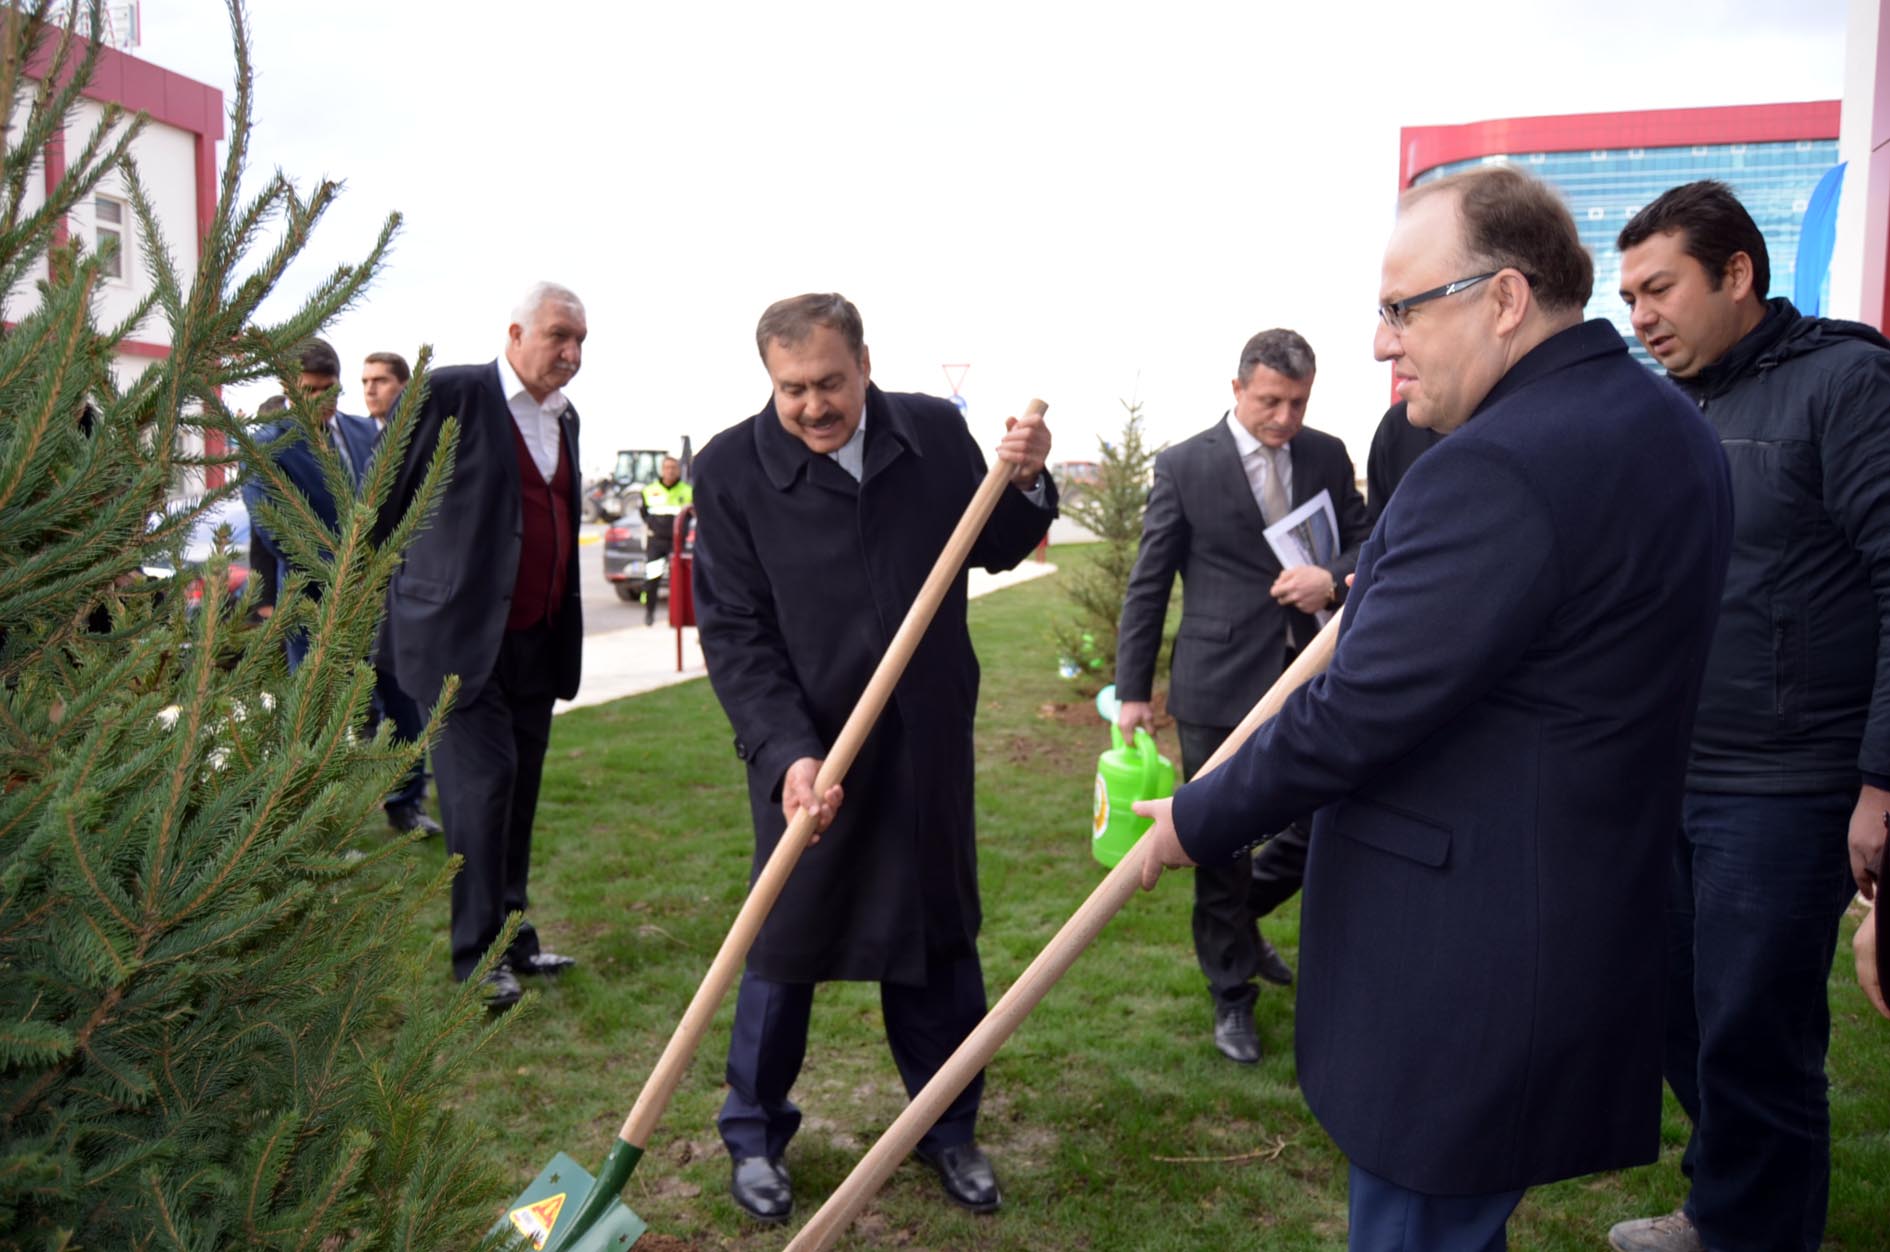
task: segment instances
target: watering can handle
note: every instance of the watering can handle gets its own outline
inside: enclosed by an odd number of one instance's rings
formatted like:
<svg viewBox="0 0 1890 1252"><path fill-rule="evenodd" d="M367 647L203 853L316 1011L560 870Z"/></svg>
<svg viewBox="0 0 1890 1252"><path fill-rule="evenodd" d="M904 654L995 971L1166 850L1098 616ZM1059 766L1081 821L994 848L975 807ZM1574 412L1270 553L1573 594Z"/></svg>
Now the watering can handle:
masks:
<svg viewBox="0 0 1890 1252"><path fill-rule="evenodd" d="M1126 747L1120 727L1116 722L1110 721L1110 730L1114 750L1121 750ZM1145 733L1138 730L1138 735Z"/></svg>
<svg viewBox="0 0 1890 1252"><path fill-rule="evenodd" d="M1137 726L1134 732L1135 747L1140 759L1142 774L1140 797L1146 799L1157 796L1157 777L1160 765L1159 752L1151 734L1145 727Z"/></svg>

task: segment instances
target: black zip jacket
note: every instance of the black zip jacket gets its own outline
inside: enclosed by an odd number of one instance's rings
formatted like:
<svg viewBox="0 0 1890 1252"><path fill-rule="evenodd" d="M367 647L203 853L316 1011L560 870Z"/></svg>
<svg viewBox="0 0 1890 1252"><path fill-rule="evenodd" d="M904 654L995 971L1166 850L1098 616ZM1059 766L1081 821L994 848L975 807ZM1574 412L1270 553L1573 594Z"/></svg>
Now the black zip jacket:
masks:
<svg viewBox="0 0 1890 1252"><path fill-rule="evenodd" d="M1730 466L1734 501L1734 547L1695 726L1687 786L1699 791L1786 794L1853 789L1861 782L1890 787L1890 341L1863 324L1802 316L1783 298L1770 301L1765 319L1712 366L1679 383L1718 431Z"/></svg>

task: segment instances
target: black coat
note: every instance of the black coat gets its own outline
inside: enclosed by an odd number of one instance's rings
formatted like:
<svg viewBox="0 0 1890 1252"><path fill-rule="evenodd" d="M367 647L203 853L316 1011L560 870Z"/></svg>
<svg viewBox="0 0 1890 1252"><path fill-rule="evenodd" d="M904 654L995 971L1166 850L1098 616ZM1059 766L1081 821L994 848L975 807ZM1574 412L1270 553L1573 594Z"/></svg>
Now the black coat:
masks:
<svg viewBox="0 0 1890 1252"><path fill-rule="evenodd" d="M1124 700L1149 700L1173 578L1178 572L1183 582L1183 608L1174 649L1167 709L1175 718L1207 726L1235 726L1283 670L1289 621L1304 641L1318 630L1313 618L1275 602L1269 590L1283 568L1264 537L1265 523L1224 416L1208 429L1157 455L1139 549L1120 618L1116 675L1117 695ZM1328 490L1338 526L1340 550L1328 566L1343 601L1345 576L1354 570L1360 545L1370 530L1352 463L1340 439L1303 427L1290 443L1293 507Z"/></svg>
<svg viewBox="0 0 1890 1252"><path fill-rule="evenodd" d="M1173 814L1184 845L1201 864L1224 861L1252 837L1317 808L1304 879L1296 1059L1307 1104L1353 1163L1409 1189L1444 1195L1503 1191L1656 1159L1661 1115L1666 900L1691 722L1728 559L1732 521L1725 460L1711 431L1677 391L1634 362L1608 322L1592 321L1547 339L1509 369L1471 419L1413 465L1365 544L1334 660L1218 772L1178 790Z"/></svg>
<svg viewBox="0 0 1890 1252"><path fill-rule="evenodd" d="M1382 514L1393 491L1419 457L1431 448L1442 436L1430 429L1415 427L1408 421L1408 405L1400 399L1383 414L1368 450L1366 503L1368 516L1373 525Z"/></svg>
<svg viewBox="0 0 1890 1252"><path fill-rule="evenodd" d="M784 772L799 757L825 757L984 474L985 461L956 409L944 400L868 389L862 482L782 429L773 405L714 438L695 459L696 544L693 580L700 635L713 686L734 729L736 754L747 763L758 872L785 829L779 801ZM972 951L980 921L974 840L972 735L980 674L966 624L966 585L962 574L952 586L844 784L845 800L832 826L802 858L750 952L749 969L777 981L876 980L922 985L927 951L948 956ZM1005 492L967 562L992 569L1012 568L1032 550L1056 513L1054 484L1042 509L1014 489Z"/></svg>
<svg viewBox="0 0 1890 1252"><path fill-rule="evenodd" d="M1890 787L1890 343L1862 324L1803 317L1785 299L1774 299L1764 321L1714 364L1681 383L1719 433L1730 463L1735 501L1735 545L1697 720L1688 786L1704 791L1795 794L1855 789L1860 779Z"/></svg>
<svg viewBox="0 0 1890 1252"><path fill-rule="evenodd" d="M461 676L460 702L468 700L490 676L506 627L520 556L523 520L515 426L495 361L481 366L446 367L432 372L426 404L417 417L408 453L384 514L383 531L405 508L418 488L447 417L458 417L460 427L452 476L437 499L434 514L406 552L404 563L392 580L377 662L394 674L400 688L424 708L435 702L446 674ZM573 542L566 572L565 591L552 632L559 698L573 697L579 684L583 634L577 544ZM569 466L571 518L578 519L581 483L577 412L571 405L559 421Z"/></svg>

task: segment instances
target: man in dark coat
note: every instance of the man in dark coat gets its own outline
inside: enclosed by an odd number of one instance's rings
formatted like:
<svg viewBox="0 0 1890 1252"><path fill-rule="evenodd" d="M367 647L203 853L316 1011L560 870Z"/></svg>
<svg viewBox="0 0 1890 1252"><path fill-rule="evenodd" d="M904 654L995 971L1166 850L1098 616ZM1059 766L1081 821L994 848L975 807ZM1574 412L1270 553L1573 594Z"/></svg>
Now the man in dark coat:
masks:
<svg viewBox="0 0 1890 1252"><path fill-rule="evenodd" d="M257 429L256 437L316 517L332 531L338 525L339 509L317 456L301 437L301 427L286 416ZM330 447L336 452L349 484L357 488L378 440L378 431L371 420L340 413L333 395L319 402L323 429ZM263 570L271 606L283 578L294 569L294 561L263 518L261 508L270 499L270 487L256 472L245 476L241 493L251 517L254 542L266 553ZM318 397L333 390L339 382L339 358L333 346L317 337L301 345L297 386L305 397ZM298 631L285 640L286 659L291 672L299 667L308 650L308 634ZM306 594L318 599L321 593L321 583L310 582Z"/></svg>
<svg viewBox="0 0 1890 1252"><path fill-rule="evenodd" d="M1408 404L1401 400L1392 405L1381 418L1368 450L1367 465L1366 509L1372 525L1382 514L1395 488L1416 461L1442 437L1437 431L1415 426L1408 420Z"/></svg>
<svg viewBox="0 0 1890 1252"><path fill-rule="evenodd" d="M825 833L801 860L758 936L739 990L727 1069L730 1092L718 1124L733 1161L731 1193L746 1212L767 1221L787 1218L792 1194L783 1155L801 1117L788 1095L802 1062L814 984L834 979L879 981L889 1044L907 1090L915 1095L983 1016L986 1003L976 943L980 920L973 823L973 729L979 673L966 624L966 580L956 579L843 785L815 797L816 772L986 471L959 412L946 401L874 388L859 312L839 295L809 295L778 302L761 319L756 339L774 388L767 408L714 438L694 462L699 523L694 572L699 628L711 681L735 731L735 752L747 765L759 873L795 812L816 809ZM1010 569L1033 549L1055 515L1055 486L1041 471L1051 443L1039 416L1014 422L997 450L1017 471L972 550L969 565ZM981 1077L939 1118L918 1147L954 1201L987 1212L1000 1201L995 1176L973 1140Z"/></svg>
<svg viewBox="0 0 1890 1252"><path fill-rule="evenodd" d="M1671 189L1645 206L1620 233L1622 291L1636 334L1718 432L1730 463L1738 529L1695 726L1670 904L1667 1080L1694 1126L1681 1166L1691 1185L1681 1212L1621 1224L1609 1233L1614 1247L1639 1252L1817 1249L1825 1224L1830 1163L1825 1057L1829 1039L1828 982L1843 913L1855 891L1874 895L1890 808L1890 343L1866 325L1800 316L1787 299L1766 300L1770 268L1764 237L1727 186L1707 180Z"/></svg>
<svg viewBox="0 0 1890 1252"><path fill-rule="evenodd" d="M485 365L442 368L434 373L380 532L384 534L413 498L449 417L460 423L453 473L392 581L378 658L391 667L400 688L428 709L436 703L448 674L462 684L432 753L448 851L465 857L451 892L451 956L455 978L464 979L478 966L511 912L525 912L535 809L555 700L577 693L583 638L576 538L580 493L578 417L562 389L579 371L587 325L582 304L570 290L549 283L536 285L515 312L501 357ZM501 961L485 975L488 1007L506 1009L521 996L518 977L557 974L576 961L542 949L536 931L527 920Z"/></svg>
<svg viewBox="0 0 1890 1252"><path fill-rule="evenodd" d="M365 357L362 376L363 402L378 431L382 429L412 373L404 357L392 351L376 351ZM426 724L415 701L401 690L388 665L377 660L374 702L370 713L369 733L384 719L392 723L397 741L415 742ZM426 772L424 756L416 760L411 770L386 800L384 808L390 827L404 833L419 831L429 836L439 836L443 829L426 813Z"/></svg>
<svg viewBox="0 0 1890 1252"><path fill-rule="evenodd" d="M1177 722L1184 777L1191 778L1319 628L1312 615L1339 604L1370 524L1343 441L1303 425L1317 364L1310 345L1294 331L1274 328L1255 335L1244 345L1232 384L1234 406L1208 429L1159 454L1120 622L1116 674L1122 733L1154 728L1150 696L1173 579L1183 578L1183 610L1173 654L1168 710ZM1197 872L1192 922L1194 949L1213 1001L1213 1039L1220 1052L1237 1063L1256 1064L1262 1053L1254 1018L1256 977L1285 986L1292 972L1259 931L1258 920L1297 892L1302 881L1306 836L1303 822L1283 830L1258 856ZM1336 546L1323 560L1283 566L1262 532L1324 492L1337 522Z"/></svg>
<svg viewBox="0 0 1890 1252"><path fill-rule="evenodd" d="M1732 519L1724 458L1710 429L1677 392L1636 364L1609 322L1580 320L1594 272L1568 211L1550 188L1509 167L1487 167L1407 191L1384 261L1376 356L1390 361L1413 422L1449 434L1410 469L1363 548L1334 659L1222 768L1153 806L1143 880L1151 886L1162 866L1225 862L1260 832L1316 808L1303 905L1297 1060L1307 1104L1350 1159L1352 1249L1497 1249L1524 1187L1654 1160L1659 1148L1663 905L1692 716L1728 556Z"/></svg>

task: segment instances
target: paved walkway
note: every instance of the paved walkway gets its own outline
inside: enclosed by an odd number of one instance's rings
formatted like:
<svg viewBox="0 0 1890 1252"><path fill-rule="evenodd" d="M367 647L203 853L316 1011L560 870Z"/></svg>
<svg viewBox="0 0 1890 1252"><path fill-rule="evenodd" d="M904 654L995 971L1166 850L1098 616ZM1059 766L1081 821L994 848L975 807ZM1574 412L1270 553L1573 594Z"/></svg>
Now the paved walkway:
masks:
<svg viewBox="0 0 1890 1252"><path fill-rule="evenodd" d="M682 629L681 666L678 670L677 631L662 623L648 628L639 621L635 625L589 635L584 639L583 682L575 699L557 704L555 712L598 704L706 675L695 628ZM968 594L973 597L1055 572L1057 566L1028 559L1016 569L995 575L975 568L968 575Z"/></svg>

